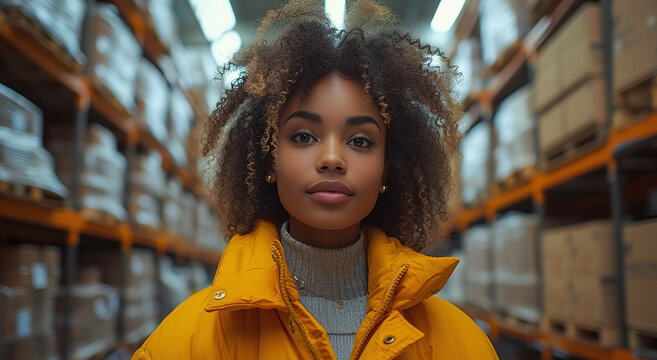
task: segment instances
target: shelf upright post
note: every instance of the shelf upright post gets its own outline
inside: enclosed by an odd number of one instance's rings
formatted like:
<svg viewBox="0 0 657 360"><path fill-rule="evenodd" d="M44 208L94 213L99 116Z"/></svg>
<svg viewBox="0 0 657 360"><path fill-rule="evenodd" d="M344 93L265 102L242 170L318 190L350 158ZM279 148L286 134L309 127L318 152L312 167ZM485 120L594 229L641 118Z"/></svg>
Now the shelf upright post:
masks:
<svg viewBox="0 0 657 360"><path fill-rule="evenodd" d="M68 238L65 247L65 260L63 272L63 290L64 294L63 303L63 315L64 321L62 351L62 359L67 360L71 358L72 349L71 344L72 314L74 310L72 306L73 298L72 290L75 282L79 252L79 239L80 235L77 229L69 230ZM80 189L84 147L83 145L86 132L89 112L90 98L89 88L85 86L76 101L76 107L74 129L74 142L70 197L72 208L79 211L82 207ZM81 51L87 55L91 40L90 21L90 14L95 4L95 0L86 0L85 18L82 29L81 44ZM90 71L88 60L83 71L86 79Z"/></svg>

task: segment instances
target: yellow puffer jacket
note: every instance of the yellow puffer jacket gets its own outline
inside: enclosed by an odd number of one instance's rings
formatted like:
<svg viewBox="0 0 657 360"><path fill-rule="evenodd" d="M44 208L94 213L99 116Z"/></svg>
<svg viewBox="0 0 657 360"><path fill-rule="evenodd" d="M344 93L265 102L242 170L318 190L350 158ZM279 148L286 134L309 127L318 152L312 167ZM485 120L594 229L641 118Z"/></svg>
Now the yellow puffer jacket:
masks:
<svg viewBox="0 0 657 360"><path fill-rule="evenodd" d="M224 251L212 285L192 296L176 308L160 325L133 356L133 360L160 359L336 359L325 330L300 303L299 293L287 268L276 228L272 223L260 221L252 233L233 237ZM387 237L381 230L371 227L363 227L366 243L368 267L368 287L367 314L356 335L351 359L498 359L495 350L485 335L473 321L456 307L434 295L442 288L458 263L458 259L428 257L400 244L397 239Z"/></svg>

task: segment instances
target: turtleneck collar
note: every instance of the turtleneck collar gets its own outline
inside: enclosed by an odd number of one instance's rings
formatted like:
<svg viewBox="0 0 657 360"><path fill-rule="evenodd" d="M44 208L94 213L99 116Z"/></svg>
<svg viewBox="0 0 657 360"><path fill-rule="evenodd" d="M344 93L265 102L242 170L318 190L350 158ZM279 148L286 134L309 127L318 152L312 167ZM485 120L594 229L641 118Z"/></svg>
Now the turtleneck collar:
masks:
<svg viewBox="0 0 657 360"><path fill-rule="evenodd" d="M293 238L288 229L288 221L281 226L280 233L285 259L291 274L301 280L311 289L329 297L337 299L351 299L368 295L368 278L367 259L364 244L364 238L362 230L357 241L350 245L339 248L318 248L307 245ZM306 290L301 290L302 295L313 295Z"/></svg>

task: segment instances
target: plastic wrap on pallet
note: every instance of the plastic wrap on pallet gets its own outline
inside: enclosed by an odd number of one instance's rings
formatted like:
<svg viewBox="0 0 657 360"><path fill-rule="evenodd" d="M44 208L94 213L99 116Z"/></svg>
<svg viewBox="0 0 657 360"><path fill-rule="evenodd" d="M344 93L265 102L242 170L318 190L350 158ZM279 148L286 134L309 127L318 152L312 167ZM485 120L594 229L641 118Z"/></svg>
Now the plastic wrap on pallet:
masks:
<svg viewBox="0 0 657 360"><path fill-rule="evenodd" d="M41 139L29 134L22 133L8 128L0 127L0 181L17 184L36 187L53 193L64 198L67 194L67 190L55 173L53 156L41 145Z"/></svg>
<svg viewBox="0 0 657 360"><path fill-rule="evenodd" d="M41 109L25 98L11 89L1 84L0 85L0 126L15 130L16 131L34 136L41 139L43 135L43 117Z"/></svg>
<svg viewBox="0 0 657 360"><path fill-rule="evenodd" d="M487 123L481 122L473 127L464 137L461 144L461 150L463 155L463 159L461 165L461 193L462 199L465 204L472 204L480 200L487 190L488 184L487 167L490 142L490 128Z"/></svg>
<svg viewBox="0 0 657 360"><path fill-rule="evenodd" d="M88 359L111 348L116 343L116 335L115 326L118 312L119 298L115 288L107 284L101 283L99 276L85 279L71 287L72 301L71 307L73 310L70 316L71 325L70 332L71 359ZM58 302L58 309L63 310L64 292L62 288ZM65 320L62 313L58 313L58 326L63 327ZM88 267L81 267L77 272L81 273L87 271ZM59 335L64 332L58 331Z"/></svg>
<svg viewBox="0 0 657 360"><path fill-rule="evenodd" d="M463 242L466 258L467 256L466 279L466 288L467 302L480 307L488 309L492 306L493 302L491 296L491 292L493 281L491 255L491 232L488 226L484 225L478 225L467 230L463 235Z"/></svg>
<svg viewBox="0 0 657 360"><path fill-rule="evenodd" d="M224 250L226 243L221 237L219 233L219 224L216 218L212 212L209 205L203 201L199 201L196 209L195 216L197 230L196 233L196 241L199 247L206 250L215 252Z"/></svg>
<svg viewBox="0 0 657 360"><path fill-rule="evenodd" d="M172 55L181 85L188 92L200 110L209 112L216 103L219 98L219 88L211 84L217 70L217 65L208 47L206 46L187 46L177 43L172 48Z"/></svg>
<svg viewBox="0 0 657 360"><path fill-rule="evenodd" d="M133 112L135 108L135 91L137 74L141 53L141 49L130 29L121 19L117 8L111 4L97 4L93 10L90 18L92 45L89 51L89 58L93 80L97 86L106 88L128 112Z"/></svg>
<svg viewBox="0 0 657 360"><path fill-rule="evenodd" d="M464 101L469 94L482 89L481 60L480 47L478 41L474 37L460 41L453 59L453 64L458 66L458 70L462 75L459 82L455 87L455 91L457 91L459 101Z"/></svg>
<svg viewBox="0 0 657 360"><path fill-rule="evenodd" d="M162 205L162 219L165 229L176 234L180 234L181 222L183 211L180 205L182 203L183 187L180 179L176 177L173 177L167 181L165 193Z"/></svg>
<svg viewBox="0 0 657 360"><path fill-rule="evenodd" d="M191 125L194 119L194 113L185 95L181 90L176 88L172 92L168 126L169 132L169 139L167 147L178 166L187 166L187 157L185 148Z"/></svg>
<svg viewBox="0 0 657 360"><path fill-rule="evenodd" d="M184 239L188 241L195 242L195 231L196 231L194 223L194 210L196 207L197 200L194 194L188 192L184 192L180 199L180 207L183 211L181 220L180 225L180 234Z"/></svg>
<svg viewBox="0 0 657 360"><path fill-rule="evenodd" d="M116 140L112 132L98 124L94 123L89 127L84 148L84 156L80 182L80 193L83 207L108 213L120 220L126 220L127 214L122 202L124 187L124 179L126 168L126 157L116 149ZM71 139L58 139L49 142L48 146L55 155L56 159L56 169L57 173L65 184L70 185L73 169L74 145Z"/></svg>
<svg viewBox="0 0 657 360"><path fill-rule="evenodd" d="M155 269L155 255L150 249L133 249L128 253L127 266L128 266L125 293L125 305L123 327L123 331L126 341L132 344L136 344L143 340L154 330L157 325L157 315L154 304L156 303L156 291L157 277Z"/></svg>
<svg viewBox="0 0 657 360"><path fill-rule="evenodd" d="M483 60L486 65L491 65L495 63L499 56L503 54L506 49L523 36L528 30L528 10L526 2L522 0L481 0L479 5L480 23L480 32L482 44L482 50Z"/></svg>
<svg viewBox="0 0 657 360"><path fill-rule="evenodd" d="M43 28L49 37L65 50L79 63L85 63L85 57L80 48L80 38L86 7L86 1L82 0L66 0L62 1L46 0L0 0L0 7L8 7L13 8L19 11L31 21L37 23L39 27Z"/></svg>
<svg viewBox="0 0 657 360"><path fill-rule="evenodd" d="M211 285L211 280L207 271L204 269L203 264L198 261L193 261L191 264L190 276L191 280L191 291L194 293L203 289ZM219 260L217 257L217 261Z"/></svg>
<svg viewBox="0 0 657 360"><path fill-rule="evenodd" d="M152 149L148 154L138 155L134 161L131 176L131 196L129 200L129 213L132 221L136 224L157 228L161 226L160 209L160 202L165 190L166 176L162 166L162 161L160 153Z"/></svg>
<svg viewBox="0 0 657 360"><path fill-rule="evenodd" d="M155 29L158 38L168 50L178 37L178 25L174 13L172 0L149 0L148 5L148 14L150 15L150 19Z"/></svg>
<svg viewBox="0 0 657 360"><path fill-rule="evenodd" d="M145 125L153 136L163 145L166 141L168 136L167 125L167 118L169 98L169 87L162 73L148 60L142 58L139 67L139 73L137 79L136 97L138 110L138 119L144 127Z"/></svg>
<svg viewBox="0 0 657 360"><path fill-rule="evenodd" d="M501 103L494 117L494 124L497 137L497 143L494 151L495 163L495 180L503 181L513 172L536 164L536 156L534 136L533 130L535 126L531 103L532 95L532 87L528 85L516 91Z"/></svg>
<svg viewBox="0 0 657 360"><path fill-rule="evenodd" d="M536 248L536 232L537 220L536 216L518 213L508 213L494 222L492 227L493 237L493 256L496 303L499 309L520 319L530 322L538 322L540 314L537 293L538 285L537 281Z"/></svg>

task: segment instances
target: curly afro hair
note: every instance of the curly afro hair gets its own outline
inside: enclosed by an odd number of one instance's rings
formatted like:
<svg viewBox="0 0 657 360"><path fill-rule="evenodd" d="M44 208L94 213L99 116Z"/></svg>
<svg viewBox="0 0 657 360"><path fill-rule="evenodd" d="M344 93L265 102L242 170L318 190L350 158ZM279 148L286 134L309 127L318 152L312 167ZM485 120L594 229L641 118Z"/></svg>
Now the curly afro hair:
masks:
<svg viewBox="0 0 657 360"><path fill-rule="evenodd" d="M460 137L456 126L460 111L452 87L458 74L443 53L411 36L387 8L372 1L357 1L348 9L344 31L334 28L319 3L299 0L293 0L280 8L269 11L262 21L252 45L243 48L220 73L220 79L229 70L239 69L239 76L224 93L205 125L202 153L215 159L210 169L214 180L210 189L223 234L228 238L237 233L249 233L260 218L279 225L290 217L279 200L275 184L267 184L265 176L277 166L277 148L279 113L291 94L298 91L306 95L318 80L331 73L337 73L362 84L364 91L378 107L387 127L386 154L388 191L380 195L372 212L363 220L364 224L376 226L415 250L425 248L440 222L448 217L447 200L452 189L451 156L455 154Z"/></svg>

